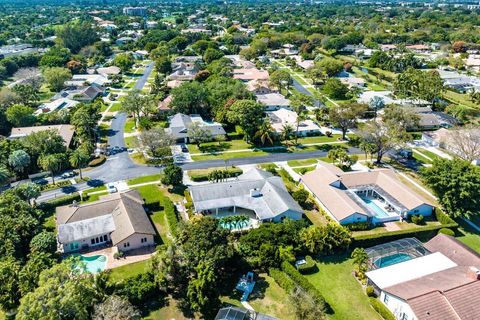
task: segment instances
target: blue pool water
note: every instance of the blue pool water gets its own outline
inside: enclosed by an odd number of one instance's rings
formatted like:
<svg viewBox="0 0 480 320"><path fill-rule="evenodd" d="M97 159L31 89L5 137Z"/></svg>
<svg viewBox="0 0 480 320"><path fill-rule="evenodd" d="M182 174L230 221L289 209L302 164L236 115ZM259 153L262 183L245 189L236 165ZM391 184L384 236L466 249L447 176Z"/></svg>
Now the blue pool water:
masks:
<svg viewBox="0 0 480 320"><path fill-rule="evenodd" d="M73 256L80 257L81 262L85 263L86 271L93 274L98 273L106 269L107 257L103 255L89 256L89 257L78 254L76 254Z"/></svg>
<svg viewBox="0 0 480 320"><path fill-rule="evenodd" d="M219 224L222 228L232 230L238 230L246 228L251 226L251 222L250 219L244 222L240 222L236 223L228 222L221 221Z"/></svg>
<svg viewBox="0 0 480 320"><path fill-rule="evenodd" d="M365 197L360 197L363 201L369 208L373 210L373 211L377 217L384 218L389 217L389 214L381 208L375 203L372 200Z"/></svg>
<svg viewBox="0 0 480 320"><path fill-rule="evenodd" d="M374 263L378 268L381 268L389 266L400 263L406 261L410 260L413 258L409 255L404 253L397 253L392 255L383 257L376 260Z"/></svg>

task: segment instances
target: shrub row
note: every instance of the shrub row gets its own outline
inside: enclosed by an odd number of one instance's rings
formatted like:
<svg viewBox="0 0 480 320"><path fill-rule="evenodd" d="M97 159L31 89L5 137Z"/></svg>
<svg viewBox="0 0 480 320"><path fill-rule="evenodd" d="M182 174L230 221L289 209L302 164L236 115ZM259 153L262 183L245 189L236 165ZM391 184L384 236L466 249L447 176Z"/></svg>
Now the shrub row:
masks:
<svg viewBox="0 0 480 320"><path fill-rule="evenodd" d="M197 173L194 172L190 172L189 175L192 180L196 182L208 181L209 177L210 171L205 171ZM230 168L226 170L222 170L225 174L225 178L229 178L238 176L239 175L243 173L242 169L238 168Z"/></svg>
<svg viewBox="0 0 480 320"><path fill-rule="evenodd" d="M455 224L458 226L458 225L451 217L444 213L441 209L437 208L435 210L435 216L438 222L439 221L442 225L446 225Z"/></svg>
<svg viewBox="0 0 480 320"><path fill-rule="evenodd" d="M436 235L439 229L446 228L451 228L456 229L459 224L455 223L443 225L443 224L438 225L426 226L415 228L396 231L385 233L376 234L372 234L353 236L352 247L368 247L383 243L392 241L407 237L415 237L421 239L428 239Z"/></svg>
<svg viewBox="0 0 480 320"><path fill-rule="evenodd" d="M95 158L89 162L88 166L93 167L98 166L102 164L106 161L106 156L104 155L100 155L99 157Z"/></svg>
<svg viewBox="0 0 480 320"><path fill-rule="evenodd" d="M78 192L59 198L54 199L43 203L39 206L40 209L48 211L49 210L54 209L58 206L62 206L72 204L74 200L75 201L80 201L80 196Z"/></svg>
<svg viewBox="0 0 480 320"><path fill-rule="evenodd" d="M348 224L347 227L349 230L354 231L361 231L368 230L370 227L371 226L369 222L353 222L355 223Z"/></svg>
<svg viewBox="0 0 480 320"><path fill-rule="evenodd" d="M53 184L45 184L40 186L41 191L46 191L53 190L55 189L64 187L69 186L72 184L69 180L62 180L64 181L59 181Z"/></svg>
<svg viewBox="0 0 480 320"><path fill-rule="evenodd" d="M284 261L281 266L283 271L290 277L293 282L311 295L316 299L325 305L327 310L329 309L328 305L321 293L317 289L312 283L308 281L308 279L299 272L290 262Z"/></svg>
<svg viewBox="0 0 480 320"><path fill-rule="evenodd" d="M396 320L395 316L392 313L384 304L377 299L373 297L370 297L369 299L372 306L385 320Z"/></svg>
<svg viewBox="0 0 480 320"><path fill-rule="evenodd" d="M302 274L310 274L314 273L318 271L318 268L315 262L312 258L312 257L307 255L305 258L306 262L305 264L300 265L297 267L298 271Z"/></svg>
<svg viewBox="0 0 480 320"><path fill-rule="evenodd" d="M275 281L281 288L285 290L285 292L289 293L294 289L296 285L294 281L285 273L279 269L271 268L268 273Z"/></svg>

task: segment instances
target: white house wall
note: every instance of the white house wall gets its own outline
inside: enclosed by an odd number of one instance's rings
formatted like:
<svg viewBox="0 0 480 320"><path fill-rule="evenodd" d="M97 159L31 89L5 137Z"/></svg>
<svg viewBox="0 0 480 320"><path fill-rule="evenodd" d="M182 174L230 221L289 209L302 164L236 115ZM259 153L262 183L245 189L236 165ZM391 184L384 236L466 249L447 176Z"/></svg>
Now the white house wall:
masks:
<svg viewBox="0 0 480 320"><path fill-rule="evenodd" d="M387 307L394 315L396 319L401 320L417 320L417 318L410 307L405 301L387 293L382 291L379 298L382 303L387 306Z"/></svg>
<svg viewBox="0 0 480 320"><path fill-rule="evenodd" d="M118 247L119 251L127 251L140 248L142 247L154 245L154 236L152 235L135 233L127 238L119 242L116 246ZM146 237L147 241L143 242L142 243L141 239Z"/></svg>

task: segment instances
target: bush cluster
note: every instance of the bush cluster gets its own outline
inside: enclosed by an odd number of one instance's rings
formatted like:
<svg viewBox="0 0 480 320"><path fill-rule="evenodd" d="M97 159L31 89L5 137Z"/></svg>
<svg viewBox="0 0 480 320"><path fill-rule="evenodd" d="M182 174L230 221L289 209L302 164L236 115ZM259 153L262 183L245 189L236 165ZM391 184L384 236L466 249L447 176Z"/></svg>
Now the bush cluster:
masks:
<svg viewBox="0 0 480 320"><path fill-rule="evenodd" d="M275 268L271 268L268 273L282 289L284 289L287 293L292 291L295 287L296 285L295 283L287 274L280 270Z"/></svg>
<svg viewBox="0 0 480 320"><path fill-rule="evenodd" d="M310 274L314 273L318 271L318 268L315 262L312 257L307 255L305 258L306 262L305 264L300 265L297 267L298 271L302 274Z"/></svg>
<svg viewBox="0 0 480 320"><path fill-rule="evenodd" d="M368 222L353 222L355 223L348 224L347 227L349 230L354 231L362 231L367 230L370 228L371 224Z"/></svg>
<svg viewBox="0 0 480 320"><path fill-rule="evenodd" d="M102 164L106 161L106 156L104 155L100 155L99 157L95 158L89 162L88 166L93 167L98 166Z"/></svg>
<svg viewBox="0 0 480 320"><path fill-rule="evenodd" d="M373 297L370 297L369 299L372 306L385 320L393 320L397 319L395 317L387 307L377 299Z"/></svg>
<svg viewBox="0 0 480 320"><path fill-rule="evenodd" d="M412 215L410 218L413 223L417 225L423 225L425 223L424 220L424 216L422 215Z"/></svg>
<svg viewBox="0 0 480 320"><path fill-rule="evenodd" d="M441 228L438 232L438 234L443 234L451 236L455 236L455 232L452 230L448 228Z"/></svg>
<svg viewBox="0 0 480 320"><path fill-rule="evenodd" d="M208 181L210 176L210 172L202 172L200 173L190 173L189 175L191 179L195 182L197 182ZM228 178L235 177L243 173L242 169L238 168L230 168L226 170L221 170L224 171L224 178Z"/></svg>
<svg viewBox="0 0 480 320"><path fill-rule="evenodd" d="M163 197L161 201L162 206L163 206L167 222L169 226L171 232L173 236L176 236L178 224L178 218L176 213L176 209L172 201L167 197Z"/></svg>

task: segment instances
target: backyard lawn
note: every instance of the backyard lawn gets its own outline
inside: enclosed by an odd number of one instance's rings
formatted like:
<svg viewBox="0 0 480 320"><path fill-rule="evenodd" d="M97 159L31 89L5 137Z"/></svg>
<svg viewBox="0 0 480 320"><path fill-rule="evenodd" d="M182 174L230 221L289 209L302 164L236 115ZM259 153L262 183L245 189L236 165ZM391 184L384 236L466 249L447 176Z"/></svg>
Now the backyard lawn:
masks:
<svg viewBox="0 0 480 320"><path fill-rule="evenodd" d="M460 226L458 229L458 234L457 239L459 240L470 247L474 250L480 253L480 232L477 231L472 227L465 222L460 219L456 221L458 222Z"/></svg>
<svg viewBox="0 0 480 320"><path fill-rule="evenodd" d="M111 107L110 106L109 112L116 112L120 111L121 106L121 102L114 102Z"/></svg>
<svg viewBox="0 0 480 320"><path fill-rule="evenodd" d="M110 278L113 282L117 282L135 276L139 274L144 273L147 271L149 266L150 260L148 259L149 260L145 260L118 267L110 270Z"/></svg>
<svg viewBox="0 0 480 320"><path fill-rule="evenodd" d="M127 181L127 184L130 186L143 183L158 181L160 180L162 176L161 174L156 174L158 175L153 175L140 177L134 178Z"/></svg>
<svg viewBox="0 0 480 320"><path fill-rule="evenodd" d="M134 132L135 122L133 118L127 118L127 120L125 124L125 133L130 133Z"/></svg>
<svg viewBox="0 0 480 320"><path fill-rule="evenodd" d="M202 143L199 148L194 144L188 144L187 146L191 154L202 153L215 153L234 150L238 150L253 149L254 147L242 139L232 140L220 142L214 142Z"/></svg>
<svg viewBox="0 0 480 320"><path fill-rule="evenodd" d="M354 319L362 320L366 319L371 320L380 320L383 318L373 310L369 302L368 298L363 291L362 287L352 275L353 267L352 259L349 259L347 255L335 255L322 258L318 263L319 272L306 276L309 281L318 288L320 292L333 309L334 313L328 316L328 319L337 320Z"/></svg>

